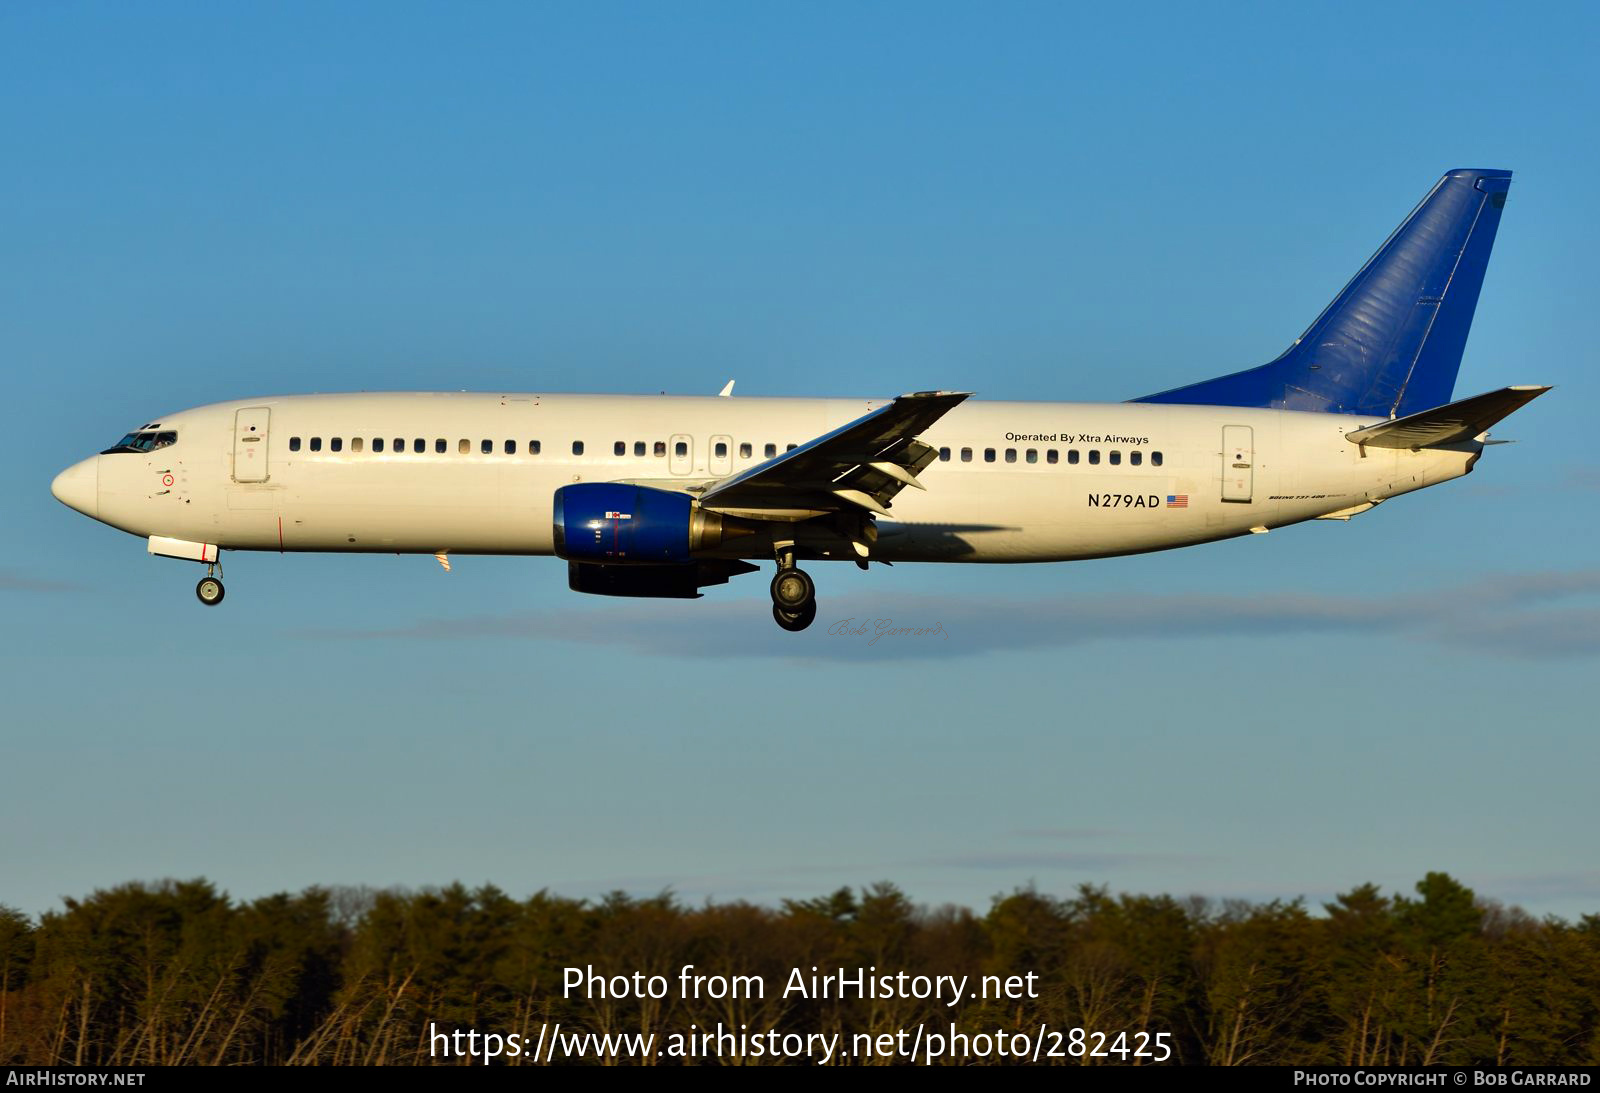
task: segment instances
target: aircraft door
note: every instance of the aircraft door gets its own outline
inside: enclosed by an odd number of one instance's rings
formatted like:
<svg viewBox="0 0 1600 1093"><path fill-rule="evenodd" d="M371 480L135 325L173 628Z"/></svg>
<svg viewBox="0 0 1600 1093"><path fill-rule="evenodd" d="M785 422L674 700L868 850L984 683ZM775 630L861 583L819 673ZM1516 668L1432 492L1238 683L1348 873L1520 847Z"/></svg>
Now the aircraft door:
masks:
<svg viewBox="0 0 1600 1093"><path fill-rule="evenodd" d="M732 440L730 435L715 435L710 438L710 444L708 466L709 473L718 477L726 476L731 472L732 458Z"/></svg>
<svg viewBox="0 0 1600 1093"><path fill-rule="evenodd" d="M239 409L236 413L233 466L233 479L237 482L264 482L269 478L268 457L268 438L270 418L270 410L264 407Z"/></svg>
<svg viewBox="0 0 1600 1093"><path fill-rule="evenodd" d="M1253 495L1253 431L1251 427L1237 426L1224 426L1222 441L1222 487L1221 500L1225 502L1250 503Z"/></svg>
<svg viewBox="0 0 1600 1093"><path fill-rule="evenodd" d="M669 453L669 469L673 475L686 475L692 472L694 464L692 437L686 434L676 434L671 437Z"/></svg>

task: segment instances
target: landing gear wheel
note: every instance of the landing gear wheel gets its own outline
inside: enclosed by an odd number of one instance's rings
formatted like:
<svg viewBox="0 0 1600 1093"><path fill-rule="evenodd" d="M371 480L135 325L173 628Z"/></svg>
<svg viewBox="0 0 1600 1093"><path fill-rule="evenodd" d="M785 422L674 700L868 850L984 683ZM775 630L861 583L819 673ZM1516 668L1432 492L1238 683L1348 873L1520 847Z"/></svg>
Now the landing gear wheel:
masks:
<svg viewBox="0 0 1600 1093"><path fill-rule="evenodd" d="M814 609L815 587L813 581L804 571L792 567L780 569L772 581L770 591L775 608L792 615L802 611L809 605Z"/></svg>
<svg viewBox="0 0 1600 1093"><path fill-rule="evenodd" d="M795 632L801 631L809 627L815 619L817 610L815 602L812 601L799 611L795 612L786 611L775 604L773 608L773 617L780 627L788 631Z"/></svg>
<svg viewBox="0 0 1600 1093"><path fill-rule="evenodd" d="M201 579L196 586L196 594L200 601L207 606L215 606L223 600L226 591L221 581L215 577L208 576Z"/></svg>

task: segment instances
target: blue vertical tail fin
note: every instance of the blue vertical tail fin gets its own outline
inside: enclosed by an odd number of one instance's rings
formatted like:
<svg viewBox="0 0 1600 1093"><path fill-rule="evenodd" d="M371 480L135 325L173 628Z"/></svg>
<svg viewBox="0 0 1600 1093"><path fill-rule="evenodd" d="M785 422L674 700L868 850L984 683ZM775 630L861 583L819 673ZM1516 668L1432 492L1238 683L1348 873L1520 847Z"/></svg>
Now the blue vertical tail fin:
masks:
<svg viewBox="0 0 1600 1093"><path fill-rule="evenodd" d="M1449 403L1510 182L1510 170L1456 169L1447 173L1300 338L1280 358L1262 366L1134 400L1139 402L1240 406L1399 417Z"/></svg>

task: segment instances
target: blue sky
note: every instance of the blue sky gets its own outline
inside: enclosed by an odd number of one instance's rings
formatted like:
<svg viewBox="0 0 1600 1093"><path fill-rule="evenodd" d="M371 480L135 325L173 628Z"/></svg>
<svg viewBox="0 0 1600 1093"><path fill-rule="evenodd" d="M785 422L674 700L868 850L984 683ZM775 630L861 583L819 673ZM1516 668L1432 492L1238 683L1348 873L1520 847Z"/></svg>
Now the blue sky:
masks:
<svg viewBox="0 0 1600 1093"><path fill-rule="evenodd" d="M0 338L12 439L0 470L11 543L1 564L0 901L33 913L122 880L205 875L242 898L315 884L481 883L589 897L610 890L769 901L889 878L919 901L977 906L1019 885L1318 900L1368 881L1402 891L1433 869L1541 915L1600 912L1593 679L1600 647L1600 460L1593 447L1596 148L1595 8L1457 4L1092 7L1060 5L7 5L0 8ZM1118 401L1268 360L1297 335L1445 169L1461 165L1517 171L1457 391L1539 382L1558 388L1507 423L1474 475L1359 517L1163 555L1058 566L819 568L820 624L798 638L776 631L758 578L680 605L578 597L553 559L462 559L447 576L428 558L231 556L223 608L194 602L195 571L53 502L50 477L146 419L219 399L315 390L455 389L712 393L734 377L740 394L879 395L943 386L1006 399ZM851 616L943 627L947 640L829 637L824 625Z"/></svg>

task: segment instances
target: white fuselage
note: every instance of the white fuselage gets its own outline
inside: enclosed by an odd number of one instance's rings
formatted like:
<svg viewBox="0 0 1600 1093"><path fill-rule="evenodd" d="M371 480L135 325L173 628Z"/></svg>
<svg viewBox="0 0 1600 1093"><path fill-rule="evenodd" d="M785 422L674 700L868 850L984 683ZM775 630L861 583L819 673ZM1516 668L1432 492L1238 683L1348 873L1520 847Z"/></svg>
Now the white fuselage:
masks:
<svg viewBox="0 0 1600 1093"><path fill-rule="evenodd" d="M682 490L747 469L884 405L882 401L792 398L417 393L285 396L230 402L181 411L158 421L178 439L155 451L105 454L74 470L97 519L131 533L239 550L524 554L552 554L552 493L569 483L625 480ZM880 524L873 558L891 561L1040 562L1109 556L1192 545L1354 509L1468 473L1482 448L1477 443L1423 451L1356 446L1344 434L1378 419L1335 414L1182 405L968 402L948 413L920 439L947 452L920 473L925 490L903 489ZM718 552L727 557L771 557L768 540L752 536Z"/></svg>

